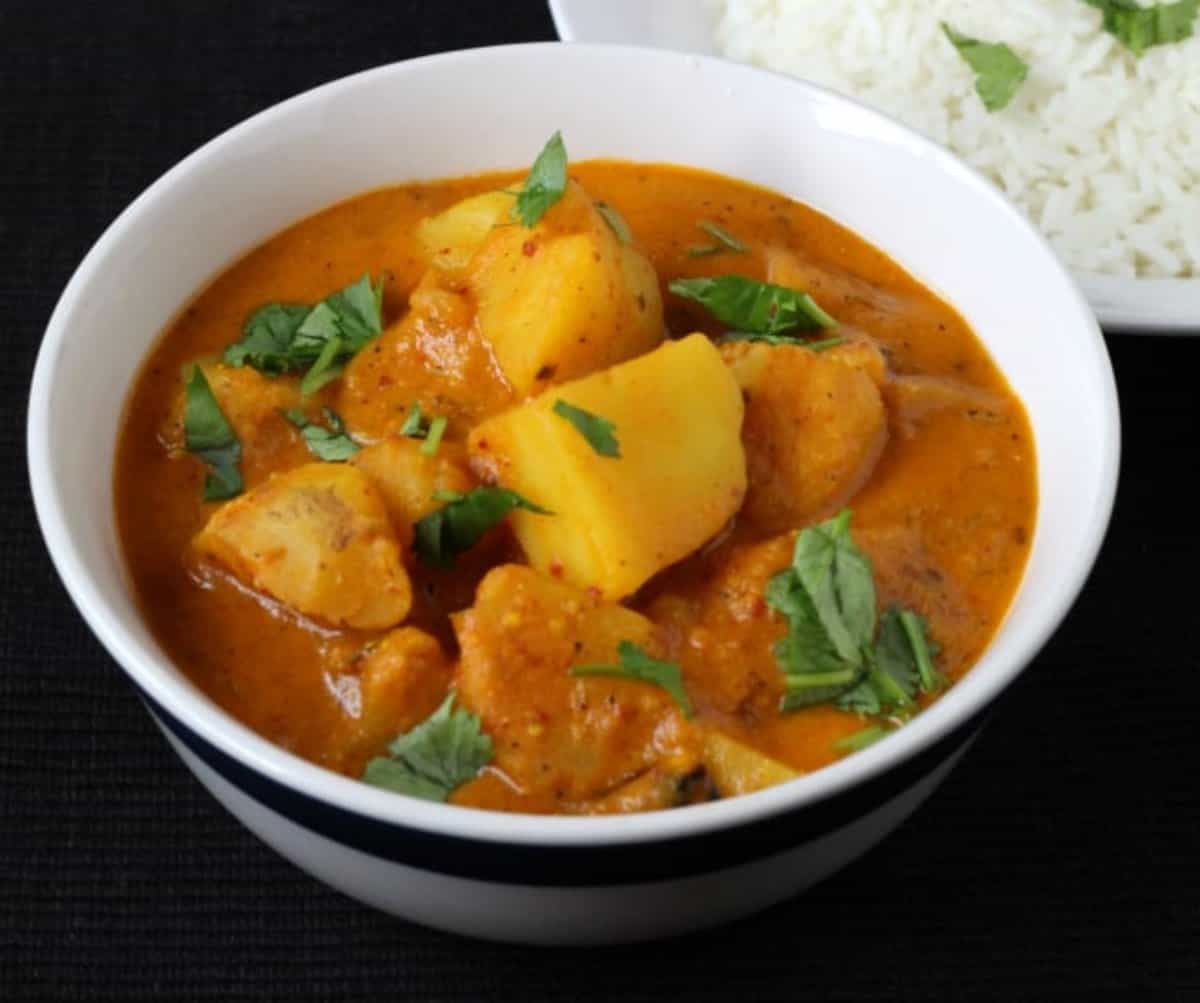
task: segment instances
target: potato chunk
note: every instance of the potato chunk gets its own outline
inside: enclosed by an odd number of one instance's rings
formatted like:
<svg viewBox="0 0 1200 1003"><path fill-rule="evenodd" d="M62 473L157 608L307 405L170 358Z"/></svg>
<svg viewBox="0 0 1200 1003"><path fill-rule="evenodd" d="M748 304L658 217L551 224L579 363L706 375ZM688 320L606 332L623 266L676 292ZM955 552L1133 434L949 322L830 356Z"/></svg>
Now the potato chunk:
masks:
<svg viewBox="0 0 1200 1003"><path fill-rule="evenodd" d="M495 744L494 765L531 796L550 794L562 806L603 796L655 766L680 775L692 770L699 758L699 737L664 690L646 683L611 677L573 677L568 670L575 664L616 662L619 641L631 640L654 654L660 651L652 624L641 615L545 577L524 566L505 565L491 571L480 584L474 606L453 618L462 653L456 685L463 705L480 715Z"/></svg>
<svg viewBox="0 0 1200 1003"><path fill-rule="evenodd" d="M338 393L336 408L353 435L360 440L379 440L398 433L413 403L420 403L425 413L449 418L448 438L461 439L471 425L511 404L513 394L494 360L491 349L475 328L473 300L461 289L462 282L435 268L429 270L409 296L409 310L399 322L392 325L348 362L343 378L332 386Z"/></svg>
<svg viewBox="0 0 1200 1003"><path fill-rule="evenodd" d="M414 627L403 627L392 631L365 652L358 663L358 714L347 718L341 728L342 769L357 776L368 757L382 753L384 746L399 734L412 729L432 713L444 699L450 684L452 668L436 638Z"/></svg>
<svg viewBox="0 0 1200 1003"><path fill-rule="evenodd" d="M423 219L416 227L416 238L428 262L442 269L452 270L465 267L497 223L504 222L515 198L506 192L492 191L462 200L440 214Z"/></svg>
<svg viewBox="0 0 1200 1003"><path fill-rule="evenodd" d="M364 473L344 464L310 463L277 475L256 488L218 509L194 541L198 552L226 567L244 584L261 591L304 614L334 625L366 629L385 629L405 618L411 605L411 587L383 501Z"/></svg>
<svg viewBox="0 0 1200 1003"><path fill-rule="evenodd" d="M712 344L702 335L692 335L630 362L552 390L475 428L468 441L473 460L507 486L555 513L552 517L516 512L512 517L512 526L532 565L578 586L594 588L607 598L625 597L661 569L691 553L718 532L737 511L746 489L745 459L740 439L743 405L739 389ZM621 457L600 456L575 426L552 410L559 399L614 423Z"/></svg>
<svg viewBox="0 0 1200 1003"><path fill-rule="evenodd" d="M501 370L519 397L535 394L551 384L572 379L654 349L663 337L662 305L655 270L637 249L621 244L582 189L572 182L567 192L532 230L516 226L493 229L472 259L465 275L477 304L478 330L491 346Z"/></svg>
<svg viewBox="0 0 1200 1003"><path fill-rule="evenodd" d="M798 771L744 744L715 731L710 731L705 735L703 763L717 791L723 798L752 792L793 779L801 775Z"/></svg>
<svg viewBox="0 0 1200 1003"><path fill-rule="evenodd" d="M349 461L366 473L381 495L401 545L406 548L412 543L414 522L445 503L433 499L434 491L468 492L476 483L467 468L465 455L461 445L443 443L435 455L429 456L421 451L422 442L411 438L395 436L363 449Z"/></svg>
<svg viewBox="0 0 1200 1003"><path fill-rule="evenodd" d="M887 416L880 393L868 367L798 347L739 342L723 346L722 351L746 397L746 414L743 429L749 484L744 512L761 531L772 533L795 528L836 511L867 481L887 441Z"/></svg>

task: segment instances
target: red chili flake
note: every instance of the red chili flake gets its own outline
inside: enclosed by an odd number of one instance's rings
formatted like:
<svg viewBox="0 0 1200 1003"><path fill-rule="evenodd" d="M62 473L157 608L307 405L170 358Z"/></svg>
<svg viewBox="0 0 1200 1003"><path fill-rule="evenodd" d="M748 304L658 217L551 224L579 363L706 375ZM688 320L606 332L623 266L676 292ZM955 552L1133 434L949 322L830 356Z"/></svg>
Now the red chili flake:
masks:
<svg viewBox="0 0 1200 1003"><path fill-rule="evenodd" d="M537 247L537 243L532 240L526 240L522 246L522 252L524 256L531 257L536 253Z"/></svg>
<svg viewBox="0 0 1200 1003"><path fill-rule="evenodd" d="M551 561L549 568L549 572L552 577L561 578L564 570L562 562L558 558Z"/></svg>
<svg viewBox="0 0 1200 1003"><path fill-rule="evenodd" d="M481 438L476 441L476 447L478 450L485 451L489 449L489 445L486 439Z"/></svg>

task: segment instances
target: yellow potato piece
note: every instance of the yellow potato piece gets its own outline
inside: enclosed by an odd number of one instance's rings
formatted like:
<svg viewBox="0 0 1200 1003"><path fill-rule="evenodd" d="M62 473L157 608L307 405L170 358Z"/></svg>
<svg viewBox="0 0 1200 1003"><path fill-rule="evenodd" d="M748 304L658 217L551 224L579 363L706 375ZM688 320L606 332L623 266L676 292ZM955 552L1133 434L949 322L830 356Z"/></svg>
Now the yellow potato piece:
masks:
<svg viewBox="0 0 1200 1003"><path fill-rule="evenodd" d="M379 630L396 625L407 615L411 604L411 587L384 504L368 477L355 468L344 464L309 463L275 476L258 487L218 509L194 541L198 552L222 565L247 586L263 592L302 613L333 625Z"/></svg>
<svg viewBox="0 0 1200 1003"><path fill-rule="evenodd" d="M704 737L703 763L719 794L724 798L753 792L799 777L800 773L744 744L715 731L708 731Z"/></svg>
<svg viewBox="0 0 1200 1003"><path fill-rule="evenodd" d="M551 517L518 511L511 518L513 528L533 567L612 599L629 595L659 570L683 558L718 533L740 507L746 488L745 458L740 438L743 408L740 390L709 339L698 334L667 344L642 357L547 392L532 401L487 420L473 430L468 442L473 461L507 486L554 513ZM600 456L574 425L552 410L559 399L614 423L621 457Z"/></svg>
<svg viewBox="0 0 1200 1003"><path fill-rule="evenodd" d="M721 350L746 398L746 413L742 436L745 445L749 484L744 511L759 529L772 533L794 529L838 510L865 483L885 447L888 429L886 409L872 373L872 354L835 356L798 347L739 342L723 345Z"/></svg>
<svg viewBox="0 0 1200 1003"><path fill-rule="evenodd" d="M478 329L491 348L504 375L519 397L534 394L552 384L572 379L638 355L655 347L663 338L662 304L655 271L642 254L633 248L620 243L582 188L572 182L563 198L548 211L535 227L510 226L492 229L465 271L466 281L476 300Z"/></svg>
<svg viewBox="0 0 1200 1003"><path fill-rule="evenodd" d="M617 647L623 639L642 646L653 656L661 654L651 622L636 612L552 580L522 565L504 565L489 572L478 588L474 605L453 619L462 654L455 686L462 704L482 717L484 730L494 738L495 765L528 794L551 793L558 801L579 802L605 795L655 766L676 774L686 773L699 761L699 736L664 690L648 683L604 676L576 677L569 672L573 665L618 662Z"/></svg>
<svg viewBox="0 0 1200 1003"><path fill-rule="evenodd" d="M446 503L433 499L434 491L468 492L476 483L467 468L461 444L442 443L436 454L431 456L422 452L422 442L413 438L394 436L361 450L349 461L366 473L381 495L401 545L406 548L412 543L414 522Z"/></svg>
<svg viewBox="0 0 1200 1003"><path fill-rule="evenodd" d="M441 213L424 219L417 224L415 235L427 262L443 269L451 270L465 267L496 224L507 221L514 197L506 192L492 191L462 200Z"/></svg>

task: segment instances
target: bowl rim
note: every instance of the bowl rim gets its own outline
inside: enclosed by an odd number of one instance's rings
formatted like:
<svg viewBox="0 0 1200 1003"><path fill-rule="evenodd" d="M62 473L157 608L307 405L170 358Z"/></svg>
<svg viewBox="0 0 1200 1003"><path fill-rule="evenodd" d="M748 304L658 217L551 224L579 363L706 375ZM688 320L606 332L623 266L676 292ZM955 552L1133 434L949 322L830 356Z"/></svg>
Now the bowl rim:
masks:
<svg viewBox="0 0 1200 1003"><path fill-rule="evenodd" d="M71 598L94 633L136 686L199 737L255 772L336 809L407 828L483 842L564 847L655 842L737 827L825 800L892 769L922 752L986 709L1029 664L1062 621L1088 577L1104 538L1115 498L1120 452L1120 422L1115 382L1103 337L1080 291L1060 264L1056 265L1066 296L1074 298L1085 333L1090 335L1090 359L1100 379L1104 426L1096 429L1100 450L1098 503L1087 516L1086 545L1075 552L1072 565L1061 569L1048 603L1043 603L1036 624L1014 643L1011 658L985 674L974 669L938 701L884 741L796 780L762 791L703 804L622 816L547 816L474 809L398 796L319 767L281 748L233 718L186 680L161 651L144 645L125 630L88 571L66 528L63 498L51 472L50 410L56 363L69 336L64 320L95 272L155 202L182 177L200 168L244 137L268 128L286 111L374 78L419 76L426 65L517 58L534 50L601 50L615 61L672 61L729 76L731 83L764 73L807 100L864 105L793 77L717 59L647 47L541 42L458 50L383 65L331 81L271 106L209 140L152 183L104 231L73 274L51 314L35 365L27 417L27 462L36 512L51 559ZM947 151L886 116L868 109L869 113L923 151L931 169L949 173L998 206L1012 222L1042 244L1057 263L1046 241L994 186Z"/></svg>
<svg viewBox="0 0 1200 1003"><path fill-rule="evenodd" d="M1071 268L1067 269L1084 290L1086 300L1096 314L1102 327L1112 334L1200 336L1200 275L1189 277L1127 276ZM633 45L656 45L680 51L698 51L705 55L722 58L715 45L705 50L696 50L694 29L699 30L705 20L704 33L711 37L718 13L712 4L674 0L607 0L604 21L618 29L605 44L613 44L618 39ZM556 31L562 41L573 44L593 44L601 41L593 29L595 24L586 14L595 14L589 5L578 0L547 0ZM647 17L652 24L650 39L645 35ZM655 7L665 7L660 16L655 16Z"/></svg>

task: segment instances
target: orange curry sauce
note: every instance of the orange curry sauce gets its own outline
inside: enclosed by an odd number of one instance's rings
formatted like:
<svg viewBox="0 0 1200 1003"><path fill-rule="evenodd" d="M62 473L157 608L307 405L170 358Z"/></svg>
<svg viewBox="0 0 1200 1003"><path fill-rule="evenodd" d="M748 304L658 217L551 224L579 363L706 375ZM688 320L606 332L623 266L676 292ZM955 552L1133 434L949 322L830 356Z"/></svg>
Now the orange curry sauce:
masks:
<svg viewBox="0 0 1200 1003"><path fill-rule="evenodd" d="M669 334L723 331L705 312L666 292L672 278L733 272L765 280L772 256L785 255L809 293L848 331L871 338L886 358L887 441L865 482L834 508L851 505L855 539L872 558L881 602L899 601L926 616L942 674L957 680L985 648L1016 591L1028 553L1036 512L1034 443L1024 409L962 318L875 248L818 212L774 193L709 173L672 166L590 161L570 168L590 195L619 209L659 276ZM353 198L292 226L229 267L190 303L157 342L129 394L116 460L114 497L124 555L146 619L166 653L218 705L272 741L316 763L357 776L367 758L382 751L378 732L363 740L358 672L363 654L385 633L330 628L304 618L195 559L190 544L217 506L201 500L204 466L178 446L182 370L192 361L213 359L239 337L247 316L266 302L314 303L366 273L385 275L384 328L397 323L426 267L412 238L416 222L472 194L520 182L512 173L392 187ZM789 563L793 536L742 516L724 538L655 577L624 603L654 620L664 654L680 664L701 725L711 725L802 772L838 759L834 741L864 728L863 718L825 705L781 715L779 673L771 647L784 628L761 598L764 581ZM500 563L522 561L519 547L502 527L451 570L429 570L407 555L415 599L408 621L441 642L448 670L412 692L413 712L384 728L393 735L424 717L441 701L459 648L449 614L468 608L484 572ZM435 361L443 377L477 389L481 414L515 403L485 343L476 334L455 345L428 341L411 355L414 368ZM452 795L457 803L531 811L623 810L656 805L633 799L580 804L560 788L528 790L493 768ZM241 435L247 489L268 479L273 472L312 461L294 428L281 418ZM691 257L686 249L707 242L697 221L715 220L748 245L747 253ZM347 415L344 379L322 389L317 399ZM445 449L461 449L471 409L451 424ZM299 379L280 376L281 407Z"/></svg>

